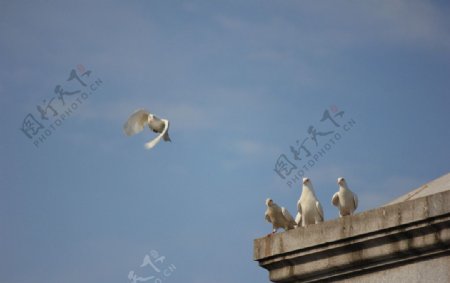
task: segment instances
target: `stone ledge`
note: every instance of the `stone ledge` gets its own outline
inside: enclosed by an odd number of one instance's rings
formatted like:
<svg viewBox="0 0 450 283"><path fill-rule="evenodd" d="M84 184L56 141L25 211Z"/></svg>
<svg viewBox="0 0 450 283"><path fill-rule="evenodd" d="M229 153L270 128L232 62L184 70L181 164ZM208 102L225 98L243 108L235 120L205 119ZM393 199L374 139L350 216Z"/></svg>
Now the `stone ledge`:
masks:
<svg viewBox="0 0 450 283"><path fill-rule="evenodd" d="M450 190L440 193L417 199L384 207L342 218L261 238L254 241L254 259L258 261L261 266L269 270L269 277L274 282L311 282L328 280L364 270L384 268L432 256L450 252Z"/></svg>

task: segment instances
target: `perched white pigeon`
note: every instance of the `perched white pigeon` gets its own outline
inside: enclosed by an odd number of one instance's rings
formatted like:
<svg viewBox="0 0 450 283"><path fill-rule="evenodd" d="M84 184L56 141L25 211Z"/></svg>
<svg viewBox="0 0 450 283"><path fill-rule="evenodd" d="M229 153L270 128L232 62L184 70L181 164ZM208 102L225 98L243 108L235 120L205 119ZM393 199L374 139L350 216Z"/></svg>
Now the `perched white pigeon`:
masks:
<svg viewBox="0 0 450 283"><path fill-rule="evenodd" d="M334 194L332 198L332 204L339 208L340 216L341 217L348 215L352 215L356 209L358 205L358 200L357 195L350 190L344 178L340 177L342 178L338 178L337 182L339 186L339 191Z"/></svg>
<svg viewBox="0 0 450 283"><path fill-rule="evenodd" d="M302 226L306 226L310 224L316 224L320 222L323 222L324 218L323 210L321 205L316 196L311 182L308 178L303 178L303 184L301 196L297 203L298 213L296 217L298 227Z"/></svg>
<svg viewBox="0 0 450 283"><path fill-rule="evenodd" d="M280 208L272 199L268 198L266 202L267 209L265 213L265 218L268 222L272 223L273 228L272 233L274 233L280 228L284 228L282 229L287 230L295 228L295 222L292 216L286 208L282 207Z"/></svg>
<svg viewBox="0 0 450 283"><path fill-rule="evenodd" d="M146 125L154 132L160 134L155 138L144 145L148 149L152 148L163 138L164 141L171 141L168 133L169 125L169 121L165 119L161 119L143 109L138 109L129 117L123 128L126 135L130 136L142 131Z"/></svg>

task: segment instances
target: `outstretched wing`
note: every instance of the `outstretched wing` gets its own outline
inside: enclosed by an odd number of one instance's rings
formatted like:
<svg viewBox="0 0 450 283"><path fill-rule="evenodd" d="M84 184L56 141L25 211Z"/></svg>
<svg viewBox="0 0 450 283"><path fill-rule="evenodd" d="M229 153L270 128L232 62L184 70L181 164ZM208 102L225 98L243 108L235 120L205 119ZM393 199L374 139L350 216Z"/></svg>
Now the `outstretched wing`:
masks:
<svg viewBox="0 0 450 283"><path fill-rule="evenodd" d="M339 192L337 192L333 195L332 199L332 203L334 206L338 206L339 204Z"/></svg>
<svg viewBox="0 0 450 283"><path fill-rule="evenodd" d="M163 120L164 126L164 130L156 137L152 140L146 143L145 146L147 149L151 149L152 148L164 137L164 140L166 140L166 136L165 138L166 135L168 139L170 142L170 138L168 137L168 133L169 121L165 119L161 119L162 122Z"/></svg>
<svg viewBox="0 0 450 283"><path fill-rule="evenodd" d="M125 124L124 123L123 129L126 135L130 136L135 134L141 132L147 124L148 122L148 118L149 112L143 109L138 109L132 114L130 116Z"/></svg>
<svg viewBox="0 0 450 283"><path fill-rule="evenodd" d="M316 207L319 214L321 218L321 221L325 220L324 219L322 206L321 206L320 202L316 201Z"/></svg>

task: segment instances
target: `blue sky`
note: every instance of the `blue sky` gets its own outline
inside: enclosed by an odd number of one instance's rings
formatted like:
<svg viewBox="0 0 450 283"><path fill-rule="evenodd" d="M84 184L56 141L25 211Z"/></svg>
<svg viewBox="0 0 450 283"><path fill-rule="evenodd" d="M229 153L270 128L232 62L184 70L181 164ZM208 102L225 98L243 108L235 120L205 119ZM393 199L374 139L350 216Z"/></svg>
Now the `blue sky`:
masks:
<svg viewBox="0 0 450 283"><path fill-rule="evenodd" d="M290 186L273 170L277 159L283 153L297 168L292 175L314 156L295 161L289 147L306 138L312 154L322 149L337 132L342 135L305 173L313 182L327 219L337 218L338 212L329 201L337 188L336 179L342 175L361 200L358 212L375 208L449 171L450 41L449 4L444 1L26 1L2 1L0 5L0 92L2 137L1 141L0 206L0 282L87 282L133 282L127 278L131 270L143 278L157 277L166 282L222 283L237 282L268 282L267 273L252 260L253 240L270 232L272 226L264 221L265 199L270 197L294 213L300 192L299 183ZM38 147L20 130L26 116L31 113L48 131L55 118L42 120L36 107L57 96L53 91L58 84L67 90L86 90L98 78L102 83L81 103L75 100L76 95L64 97L68 104L78 106ZM161 117L170 119L172 143L160 143L150 152L142 145L154 135L149 131L129 138L122 133L122 124L136 108L146 108ZM338 123L355 122L349 131L335 127L328 121L320 121L325 110L334 115L336 110L345 112ZM83 69L92 71L83 88L75 80L67 81L71 70ZM149 265L141 267L144 257L154 250L165 259L155 263L159 273ZM307 131L311 125L320 133L334 132L326 136L317 136L318 146L313 144ZM56 98L53 102L58 115L67 109ZM170 264L177 268L168 272Z"/></svg>

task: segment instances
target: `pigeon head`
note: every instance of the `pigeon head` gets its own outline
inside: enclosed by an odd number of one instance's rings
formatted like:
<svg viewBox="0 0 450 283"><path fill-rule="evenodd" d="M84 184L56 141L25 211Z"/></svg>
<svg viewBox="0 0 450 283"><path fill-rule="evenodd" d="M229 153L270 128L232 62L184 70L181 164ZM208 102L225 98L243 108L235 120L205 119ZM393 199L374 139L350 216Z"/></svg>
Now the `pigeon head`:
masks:
<svg viewBox="0 0 450 283"><path fill-rule="evenodd" d="M341 177L337 179L337 183L340 185L344 184L345 183L345 179L342 177Z"/></svg>
<svg viewBox="0 0 450 283"><path fill-rule="evenodd" d="M266 200L266 206L268 206L268 207L272 205L273 203L272 199L268 198Z"/></svg>
<svg viewBox="0 0 450 283"><path fill-rule="evenodd" d="M310 179L308 178L303 178L303 184L307 184L309 181L310 183Z"/></svg>

